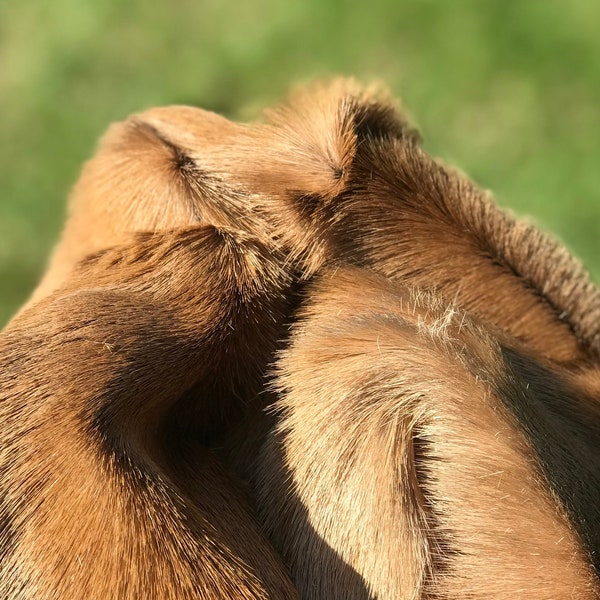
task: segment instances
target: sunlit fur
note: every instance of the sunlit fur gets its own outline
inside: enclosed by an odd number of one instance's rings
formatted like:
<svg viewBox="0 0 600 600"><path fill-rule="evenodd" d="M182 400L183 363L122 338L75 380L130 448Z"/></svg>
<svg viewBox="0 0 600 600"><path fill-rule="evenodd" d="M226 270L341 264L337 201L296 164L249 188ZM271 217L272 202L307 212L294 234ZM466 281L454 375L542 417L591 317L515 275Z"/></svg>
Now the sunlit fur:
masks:
<svg viewBox="0 0 600 600"><path fill-rule="evenodd" d="M529 224L514 220L468 179L423 153L418 137L386 95L348 80L298 91L288 105L268 112L263 123L240 125L200 109L178 106L153 109L110 127L74 189L63 235L38 289L0 336L0 597L8 600L252 598L326 600L600 598L600 294L578 262L560 245Z"/></svg>

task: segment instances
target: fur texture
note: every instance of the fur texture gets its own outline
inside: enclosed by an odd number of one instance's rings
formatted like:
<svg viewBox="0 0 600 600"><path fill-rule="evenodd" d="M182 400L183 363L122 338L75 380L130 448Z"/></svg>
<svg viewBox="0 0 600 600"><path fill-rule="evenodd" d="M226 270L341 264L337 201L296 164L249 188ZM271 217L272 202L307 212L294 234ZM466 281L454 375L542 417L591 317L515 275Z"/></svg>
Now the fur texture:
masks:
<svg viewBox="0 0 600 600"><path fill-rule="evenodd" d="M74 189L63 234L46 274L29 302L0 335L0 596L9 600L91 598L300 598L304 599L599 598L600 557L600 294L578 262L560 245L530 225L513 219L463 176L423 153L417 136L384 93L344 80L298 92L287 106L269 112L264 123L243 126L194 107L155 108L111 127Z"/></svg>

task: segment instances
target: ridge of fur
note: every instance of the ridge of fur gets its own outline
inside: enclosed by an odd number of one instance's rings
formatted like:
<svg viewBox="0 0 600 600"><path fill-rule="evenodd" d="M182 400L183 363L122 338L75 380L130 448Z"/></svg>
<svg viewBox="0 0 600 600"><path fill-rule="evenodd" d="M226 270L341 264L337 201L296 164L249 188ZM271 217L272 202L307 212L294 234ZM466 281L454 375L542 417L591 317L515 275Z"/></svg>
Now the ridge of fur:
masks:
<svg viewBox="0 0 600 600"><path fill-rule="evenodd" d="M557 475L542 468L528 432L519 428L519 406L533 403L530 423L542 423L548 440L560 439L564 447L561 465L573 491L579 482L599 481L600 473L597 461L599 422L583 450L572 436L581 426L568 404L577 401L577 393L546 391L536 379L535 362L525 363L518 373L509 364L500 343L479 325L438 296L398 286L355 269L338 269L314 285L289 345L278 362L275 382L280 398L274 406L280 419L263 448L255 488L261 515L276 546L289 565L301 598L510 598L595 598L598 584L579 534L572 526L547 479ZM342 582L323 558L322 544L330 546L364 579L365 589ZM546 394L545 404L519 398L516 387L531 395ZM584 513L597 523L596 507L586 503ZM579 455L576 464L568 464L568 456ZM591 500L594 492L589 489L582 494Z"/></svg>
<svg viewBox="0 0 600 600"><path fill-rule="evenodd" d="M302 90L258 124L238 124L201 109L177 106L149 109L109 128L74 189L61 239L38 290L0 336L0 596L13 600L48 598L345 598L596 598L600 596L600 462L600 294L576 259L548 236L497 208L488 194L420 149L418 136L385 93L344 79Z"/></svg>

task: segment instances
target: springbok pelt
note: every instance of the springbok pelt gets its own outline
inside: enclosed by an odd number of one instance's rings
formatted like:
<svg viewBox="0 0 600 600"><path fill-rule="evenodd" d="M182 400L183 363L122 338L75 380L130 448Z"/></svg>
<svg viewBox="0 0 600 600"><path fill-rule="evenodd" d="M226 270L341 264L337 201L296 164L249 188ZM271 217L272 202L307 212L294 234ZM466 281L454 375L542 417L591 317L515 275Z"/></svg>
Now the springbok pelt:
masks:
<svg viewBox="0 0 600 600"><path fill-rule="evenodd" d="M0 598L4 600L237 599L312 600L589 599L600 598L600 294L582 267L559 242L497 208L488 193L421 150L420 139L385 93L344 80L297 92L288 105L268 112L262 123L243 126L201 109L179 106L153 109L111 126L74 189L62 237L39 287L0 335Z"/></svg>

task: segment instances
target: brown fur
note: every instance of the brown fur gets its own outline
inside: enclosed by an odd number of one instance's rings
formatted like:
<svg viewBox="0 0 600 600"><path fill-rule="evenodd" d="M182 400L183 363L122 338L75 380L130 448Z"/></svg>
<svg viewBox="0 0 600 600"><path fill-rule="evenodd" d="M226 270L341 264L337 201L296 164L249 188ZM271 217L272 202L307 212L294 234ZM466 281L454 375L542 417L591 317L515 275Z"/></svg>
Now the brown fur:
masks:
<svg viewBox="0 0 600 600"><path fill-rule="evenodd" d="M284 303L282 293L288 282L267 249L241 234L202 226L194 229L146 236L87 260L70 283L15 319L3 333L1 350L3 451L0 467L5 493L2 509L12 531L3 551L2 597L61 598L245 598L296 597L285 570L258 529L245 499L218 459L191 433L211 427L241 408L232 404L250 402L258 391L267 360L273 352ZM184 397L193 385L202 389L200 402Z"/></svg>
<svg viewBox="0 0 600 600"><path fill-rule="evenodd" d="M302 598L366 598L364 589L353 589L323 557L322 545L328 545L363 579L367 592L377 598L593 598L597 582L580 536L565 513L570 510L597 524L600 517L596 502L600 468L596 458L600 437L600 411L592 409L590 422L581 423L579 389L555 382L514 341L493 337L463 312L434 295L391 285L384 279L341 268L314 287L290 346L278 362L280 401L275 405L282 418L259 457L256 490L264 521L270 524L269 534L291 567ZM556 500L563 494L574 503L567 507ZM590 532L597 548L597 531Z"/></svg>
<svg viewBox="0 0 600 600"><path fill-rule="evenodd" d="M266 124L238 125L200 109L177 107L156 108L111 127L74 189L64 233L46 274L29 303L0 335L0 545L2 549L0 596L4 598L403 598L598 598L600 591L600 292L562 246L496 208L490 198L463 177L423 153L417 136L382 94L340 81L299 93L289 106L268 113Z"/></svg>

